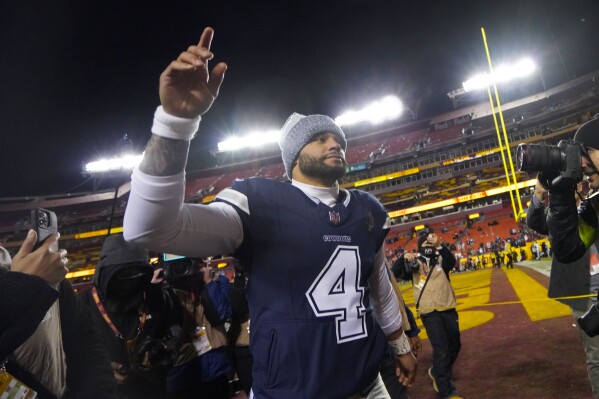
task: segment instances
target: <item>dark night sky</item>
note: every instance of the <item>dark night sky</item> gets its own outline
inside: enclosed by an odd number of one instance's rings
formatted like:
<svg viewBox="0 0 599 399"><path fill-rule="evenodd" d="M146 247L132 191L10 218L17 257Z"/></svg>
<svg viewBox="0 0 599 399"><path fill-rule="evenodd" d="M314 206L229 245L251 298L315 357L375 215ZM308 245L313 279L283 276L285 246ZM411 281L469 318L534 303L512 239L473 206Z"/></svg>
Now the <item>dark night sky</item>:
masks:
<svg viewBox="0 0 599 399"><path fill-rule="evenodd" d="M191 156L198 165L207 157L207 152L226 132L240 132L254 128L279 127L291 112L331 114L336 117L348 107L359 107L386 94L395 94L421 116L433 115L453 108L445 93L460 86L469 75L487 67L480 27L486 30L494 65L528 54L539 62L547 88L599 68L599 2L595 0L527 0L502 2L446 0L349 0L179 1L165 2L114 0L55 1L6 0L0 3L0 147L2 154L2 182L0 198L91 190L80 172L82 163L113 152L125 132L141 152L149 136L153 112L158 103L158 77L165 66L190 44L196 42L204 26L212 26L216 32L212 48L218 60L230 65L218 100L202 122L199 136L193 141Z"/></svg>

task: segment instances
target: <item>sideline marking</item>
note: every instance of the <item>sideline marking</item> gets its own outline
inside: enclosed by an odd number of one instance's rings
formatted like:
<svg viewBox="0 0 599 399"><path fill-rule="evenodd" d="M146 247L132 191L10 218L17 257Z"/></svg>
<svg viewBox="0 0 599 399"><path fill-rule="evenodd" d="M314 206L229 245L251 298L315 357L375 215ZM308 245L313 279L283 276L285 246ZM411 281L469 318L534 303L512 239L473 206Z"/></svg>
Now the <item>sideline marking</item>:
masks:
<svg viewBox="0 0 599 399"><path fill-rule="evenodd" d="M547 298L547 288L546 288L520 269L515 268L513 269L502 269L519 298L531 321L537 321L554 318L562 316L571 315L570 307L555 300Z"/></svg>
<svg viewBox="0 0 599 399"><path fill-rule="evenodd" d="M519 269L502 269L519 299L514 301L498 302L490 303L490 296L492 268L479 270L474 273L454 274L450 275L452 285L456 294L458 312L461 332L487 323L494 318L494 311L480 310L480 308L510 305L522 305L532 322L564 316L571 316L571 311L569 307L553 299L547 297L547 288ZM415 314L415 302L411 285L407 283L401 290L406 303ZM417 324L421 328L420 339L427 338L426 331L423 327L421 319L417 317Z"/></svg>
<svg viewBox="0 0 599 399"><path fill-rule="evenodd" d="M472 274L451 274L450 279L456 295L456 301L460 326L460 331L468 330L487 323L494 318L494 313L491 311L476 309L471 309L489 304L492 269L484 269ZM402 291L405 303L410 306L411 310L415 313L415 301L411 284ZM421 329L419 336L422 340L428 338L420 317L416 317L417 324Z"/></svg>

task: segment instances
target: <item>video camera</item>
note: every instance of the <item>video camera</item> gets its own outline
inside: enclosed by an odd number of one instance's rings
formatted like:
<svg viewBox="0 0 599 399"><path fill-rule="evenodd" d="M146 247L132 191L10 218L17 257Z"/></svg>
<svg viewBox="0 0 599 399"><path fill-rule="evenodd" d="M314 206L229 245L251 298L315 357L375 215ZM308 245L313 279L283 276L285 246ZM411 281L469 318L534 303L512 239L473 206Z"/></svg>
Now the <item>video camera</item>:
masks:
<svg viewBox="0 0 599 399"><path fill-rule="evenodd" d="M180 257L175 259L169 260L163 260L163 270L164 276L167 281L172 282L178 280L182 278L186 278L192 276L196 273L196 268L195 264L191 258L184 257Z"/></svg>
<svg viewBox="0 0 599 399"><path fill-rule="evenodd" d="M557 146L542 144L519 144L517 148L516 159L518 171L530 171L543 172L550 176L556 177L547 183L551 185L559 184L560 180L575 183L581 182L583 176L583 172L581 164L581 158L585 152L582 144L571 140L561 140Z"/></svg>

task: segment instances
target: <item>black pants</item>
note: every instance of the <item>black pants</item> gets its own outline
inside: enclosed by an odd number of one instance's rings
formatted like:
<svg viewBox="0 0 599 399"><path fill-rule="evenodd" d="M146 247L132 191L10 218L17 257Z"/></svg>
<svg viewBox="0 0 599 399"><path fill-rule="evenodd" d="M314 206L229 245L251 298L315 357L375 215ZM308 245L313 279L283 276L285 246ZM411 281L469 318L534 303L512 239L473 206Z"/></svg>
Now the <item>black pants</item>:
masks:
<svg viewBox="0 0 599 399"><path fill-rule="evenodd" d="M251 354L248 346L235 346L233 352L233 362L235 370L239 379L241 387L249 398L249 394L252 384L252 374L253 358Z"/></svg>
<svg viewBox="0 0 599 399"><path fill-rule="evenodd" d="M222 374L212 381L203 382L199 381L199 371L197 372L198 379L189 384L187 384L171 390L168 395L168 399L228 399L230 396L229 380L227 374Z"/></svg>
<svg viewBox="0 0 599 399"><path fill-rule="evenodd" d="M444 398L456 393L457 391L452 381L452 367L457 358L461 348L461 343L458 316L456 309L451 309L446 311L435 311L425 314L420 315L433 349L433 362L432 373L436 380L440 395Z"/></svg>

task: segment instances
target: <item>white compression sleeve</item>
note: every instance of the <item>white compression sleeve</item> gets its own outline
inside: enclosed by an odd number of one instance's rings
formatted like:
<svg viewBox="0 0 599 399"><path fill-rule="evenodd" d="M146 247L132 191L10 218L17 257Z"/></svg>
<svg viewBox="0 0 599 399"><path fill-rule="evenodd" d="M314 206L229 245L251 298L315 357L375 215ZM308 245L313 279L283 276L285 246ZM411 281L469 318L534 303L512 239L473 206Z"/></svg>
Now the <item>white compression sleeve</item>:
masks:
<svg viewBox="0 0 599 399"><path fill-rule="evenodd" d="M132 177L131 190L124 219L124 236L126 240L131 241L155 251L165 251L191 257L201 257L231 254L243 241L243 229L241 221L235 209L230 205L218 202L207 205L183 203L185 182L184 172L171 176L159 177L145 174L135 168Z"/></svg>
<svg viewBox="0 0 599 399"><path fill-rule="evenodd" d="M402 318L398 302L392 287L385 264L385 257L383 248L381 246L375 257L375 262L374 269L369 281L371 292L371 302L376 318L384 333L388 335L400 329L402 325Z"/></svg>

